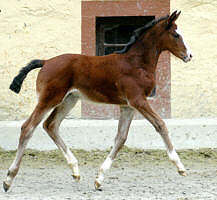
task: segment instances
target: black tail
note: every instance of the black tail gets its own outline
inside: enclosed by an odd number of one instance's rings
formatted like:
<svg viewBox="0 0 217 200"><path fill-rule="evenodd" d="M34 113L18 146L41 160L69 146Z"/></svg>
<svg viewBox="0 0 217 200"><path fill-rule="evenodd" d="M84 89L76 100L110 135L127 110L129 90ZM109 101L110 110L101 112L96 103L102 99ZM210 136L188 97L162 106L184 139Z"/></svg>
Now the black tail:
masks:
<svg viewBox="0 0 217 200"><path fill-rule="evenodd" d="M29 64L21 69L19 73L13 80L10 86L10 89L16 93L19 93L23 82L27 75L30 71L37 68L41 68L44 64L44 60L32 60Z"/></svg>

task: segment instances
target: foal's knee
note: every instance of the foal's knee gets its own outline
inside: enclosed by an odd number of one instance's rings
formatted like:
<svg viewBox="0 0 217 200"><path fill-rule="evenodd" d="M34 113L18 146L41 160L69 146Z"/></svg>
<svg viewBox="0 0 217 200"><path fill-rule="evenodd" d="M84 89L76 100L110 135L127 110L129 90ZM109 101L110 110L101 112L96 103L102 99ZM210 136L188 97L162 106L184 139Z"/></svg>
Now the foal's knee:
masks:
<svg viewBox="0 0 217 200"><path fill-rule="evenodd" d="M158 121L155 126L156 131L160 133L162 135L168 134L167 128L165 122L163 121Z"/></svg>

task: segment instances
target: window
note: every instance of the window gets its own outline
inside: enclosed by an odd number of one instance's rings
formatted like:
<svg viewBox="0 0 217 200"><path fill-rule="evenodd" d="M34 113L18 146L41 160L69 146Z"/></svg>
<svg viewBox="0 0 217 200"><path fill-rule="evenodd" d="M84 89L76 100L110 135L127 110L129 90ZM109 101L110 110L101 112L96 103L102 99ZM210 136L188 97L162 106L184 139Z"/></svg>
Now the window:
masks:
<svg viewBox="0 0 217 200"><path fill-rule="evenodd" d="M134 30L145 25L147 23L155 18L156 17L150 16L123 16L119 17L96 17L96 55L107 55L112 53L115 51L123 49L130 39ZM150 96L153 97L156 92L156 91L155 87Z"/></svg>

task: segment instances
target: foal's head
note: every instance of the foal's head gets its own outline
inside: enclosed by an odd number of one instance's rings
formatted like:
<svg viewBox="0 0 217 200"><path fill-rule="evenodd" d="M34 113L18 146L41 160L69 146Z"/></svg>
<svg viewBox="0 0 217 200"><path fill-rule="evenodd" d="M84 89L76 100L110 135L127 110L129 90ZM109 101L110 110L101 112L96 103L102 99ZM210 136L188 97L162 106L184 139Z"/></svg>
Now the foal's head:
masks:
<svg viewBox="0 0 217 200"><path fill-rule="evenodd" d="M182 36L175 23L181 12L181 11L177 13L177 11L174 11L171 16L168 17L165 21L161 23L164 27L165 29L162 34L162 45L164 49L168 50L176 56L186 62L190 61L192 57L192 55Z"/></svg>

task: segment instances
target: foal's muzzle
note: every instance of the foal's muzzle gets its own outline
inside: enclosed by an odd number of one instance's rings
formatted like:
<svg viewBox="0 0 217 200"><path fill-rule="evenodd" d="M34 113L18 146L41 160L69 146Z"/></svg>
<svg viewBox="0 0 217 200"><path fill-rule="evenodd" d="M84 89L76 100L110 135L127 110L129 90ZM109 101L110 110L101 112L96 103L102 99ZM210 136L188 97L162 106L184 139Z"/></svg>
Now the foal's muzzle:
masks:
<svg viewBox="0 0 217 200"><path fill-rule="evenodd" d="M183 61L187 63L187 62L191 61L192 57L193 57L192 54L190 54L188 55L183 57Z"/></svg>

